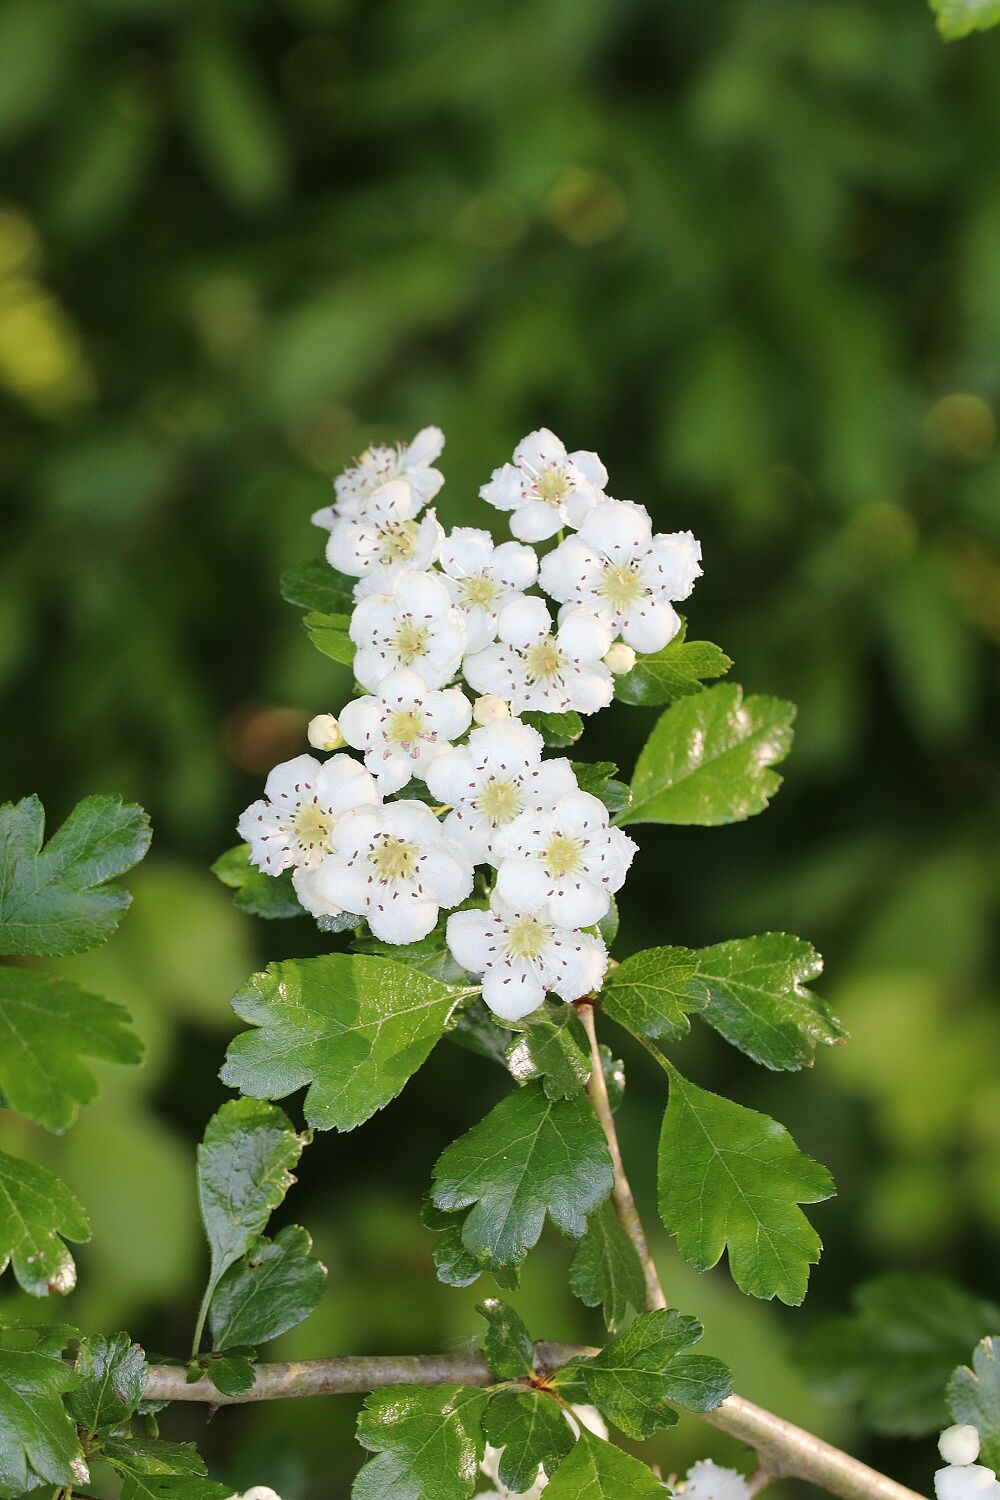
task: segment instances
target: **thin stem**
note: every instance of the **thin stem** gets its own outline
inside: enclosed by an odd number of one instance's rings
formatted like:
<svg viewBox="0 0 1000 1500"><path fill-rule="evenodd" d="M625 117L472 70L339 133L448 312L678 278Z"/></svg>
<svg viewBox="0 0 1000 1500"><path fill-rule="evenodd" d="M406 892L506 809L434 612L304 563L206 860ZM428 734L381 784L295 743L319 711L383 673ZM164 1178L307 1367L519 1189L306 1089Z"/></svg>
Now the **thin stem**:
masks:
<svg viewBox="0 0 1000 1500"><path fill-rule="evenodd" d="M612 1199L618 1219L636 1251L644 1276L646 1309L650 1311L666 1308L667 1302L649 1247L628 1179L625 1172L597 1041L593 1005L581 1004L576 1006L589 1040L592 1065L588 1091L592 1106L605 1134L614 1169Z"/></svg>
<svg viewBox="0 0 1000 1500"><path fill-rule="evenodd" d="M214 1289L213 1283L209 1281L201 1301L192 1342L191 1357L197 1356L200 1351L205 1325Z"/></svg>

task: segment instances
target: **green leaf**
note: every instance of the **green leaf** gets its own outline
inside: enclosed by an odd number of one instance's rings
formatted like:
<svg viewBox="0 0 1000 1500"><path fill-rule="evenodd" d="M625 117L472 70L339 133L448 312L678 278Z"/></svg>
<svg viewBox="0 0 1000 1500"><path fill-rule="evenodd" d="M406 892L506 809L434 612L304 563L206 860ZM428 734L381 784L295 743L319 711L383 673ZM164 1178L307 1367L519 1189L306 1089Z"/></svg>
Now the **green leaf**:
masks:
<svg viewBox="0 0 1000 1500"><path fill-rule="evenodd" d="M115 1438L102 1441L101 1455L122 1478L121 1500L231 1500L232 1488L205 1478L205 1465L192 1445L137 1438Z"/></svg>
<svg viewBox="0 0 1000 1500"><path fill-rule="evenodd" d="M654 706L668 704L701 691L704 682L725 675L733 665L731 659L716 646L706 641L686 641L686 624L682 624L681 630L667 646L655 653L639 657L632 671L615 677L615 697L619 701L634 705Z"/></svg>
<svg viewBox="0 0 1000 1500"><path fill-rule="evenodd" d="M8 955L63 955L83 952L105 941L118 925L132 898L125 890L106 883L130 869L146 854L151 836L147 817L141 808L110 796L91 796L80 801L43 849L45 811L36 795L0 808L0 953Z"/></svg>
<svg viewBox="0 0 1000 1500"><path fill-rule="evenodd" d="M550 1476L561 1460L574 1445L574 1434L556 1400L542 1390L504 1390L492 1396L482 1417L482 1428L489 1443L502 1451L499 1461L498 1478L506 1491L518 1496L532 1489L537 1479L540 1464Z"/></svg>
<svg viewBox="0 0 1000 1500"><path fill-rule="evenodd" d="M697 970L689 990L701 1000L698 1008L703 1020L756 1062L775 1070L797 1069L813 1063L817 1044L833 1045L844 1040L846 1032L841 1022L805 986L822 972L822 960L809 943L783 933L770 933L723 943L696 951Z"/></svg>
<svg viewBox="0 0 1000 1500"><path fill-rule="evenodd" d="M484 1446L480 1424L488 1397L486 1392L450 1385L421 1388L397 1384L374 1392L367 1397L358 1418L357 1435L359 1442L375 1455L358 1474L351 1492L354 1500L465 1500L472 1494Z"/></svg>
<svg viewBox="0 0 1000 1500"><path fill-rule="evenodd" d="M348 667L353 666L356 648L349 635L350 616L346 614L329 614L310 612L305 617L304 624L312 642L323 654Z"/></svg>
<svg viewBox="0 0 1000 1500"><path fill-rule="evenodd" d="M627 824L649 822L714 826L744 820L762 810L780 786L781 778L770 768L789 754L795 706L780 699L755 695L744 700L740 686L723 684L677 702L660 716L638 759L632 778L633 806L616 821Z"/></svg>
<svg viewBox="0 0 1000 1500"><path fill-rule="evenodd" d="M976 31L984 31L1000 23L1000 0L930 0L931 7L937 18L937 26L940 33L946 40L960 39Z"/></svg>
<svg viewBox="0 0 1000 1500"><path fill-rule="evenodd" d="M242 1394L252 1389L255 1382L255 1371L251 1359L245 1355L231 1354L218 1357L208 1357L199 1372L207 1375L216 1389L225 1395L233 1396Z"/></svg>
<svg viewBox="0 0 1000 1500"><path fill-rule="evenodd" d="M660 1213L667 1230L676 1237L680 1253L699 1271L714 1266L728 1247L730 1273L740 1289L751 1295L797 1305L804 1299L810 1266L819 1260L821 1240L797 1205L822 1201L832 1195L835 1187L827 1170L800 1151L786 1129L769 1117L692 1085L670 1066L670 1095L659 1144L658 1173Z"/></svg>
<svg viewBox="0 0 1000 1500"><path fill-rule="evenodd" d="M532 1338L519 1315L508 1305L498 1299L490 1298L476 1308L488 1323L483 1338L483 1349L489 1369L501 1379L531 1378L534 1374Z"/></svg>
<svg viewBox="0 0 1000 1500"><path fill-rule="evenodd" d="M198 1193L201 1215L211 1253L210 1286L215 1287L226 1270L246 1254L263 1230L273 1210L279 1206L294 1180L292 1175L306 1140L296 1133L284 1112L275 1106L246 1098L228 1101L212 1116L197 1152Z"/></svg>
<svg viewBox="0 0 1000 1500"><path fill-rule="evenodd" d="M591 1065L573 1034L575 1013L569 1005L547 1001L534 1012L511 1025L515 1035L506 1051L506 1064L512 1076L519 1082L541 1078L547 1096L552 1099L568 1098L580 1092L590 1077Z"/></svg>
<svg viewBox="0 0 1000 1500"><path fill-rule="evenodd" d="M303 915L304 911L292 886L292 870L287 870L274 877L259 870L250 863L250 844L240 844L220 855L210 868L221 883L234 891L233 902L241 910L264 919L282 919Z"/></svg>
<svg viewBox="0 0 1000 1500"><path fill-rule="evenodd" d="M230 1046L220 1077L227 1084L255 1097L282 1098L306 1084L305 1115L309 1125L322 1129L352 1130L397 1096L411 1075L422 1065L440 1037L456 1004L474 990L454 987L392 961L376 957L333 954L307 960L292 960L270 965L266 973L254 975L232 1003L239 1016L259 1029L239 1035Z"/></svg>
<svg viewBox="0 0 1000 1500"><path fill-rule="evenodd" d="M587 1228L572 1258L569 1273L569 1283L574 1294L588 1307L602 1306L605 1323L610 1333L618 1333L644 1305L645 1286L642 1268L631 1242L621 1226L610 1203L605 1203L588 1219Z"/></svg>
<svg viewBox="0 0 1000 1500"><path fill-rule="evenodd" d="M619 814L629 806L632 792L627 784L617 779L618 766L611 762L574 762L570 764L581 789L596 797L604 803L611 815Z"/></svg>
<svg viewBox="0 0 1000 1500"><path fill-rule="evenodd" d="M73 1289L76 1279L75 1264L60 1236L79 1243L90 1238L90 1226L83 1207L62 1181L45 1168L0 1152L0 1272L12 1262L15 1277L22 1289L38 1297L54 1291L64 1295Z"/></svg>
<svg viewBox="0 0 1000 1500"><path fill-rule="evenodd" d="M978 1431L981 1442L980 1463L995 1470L1000 1467L1000 1336L982 1338L972 1353L972 1367L964 1365L955 1370L948 1384L947 1400L954 1422L973 1425Z"/></svg>
<svg viewBox="0 0 1000 1500"><path fill-rule="evenodd" d="M125 1008L84 991L73 983L38 971L5 966L0 967L0 1083L10 1108L52 1130L61 1131L73 1122L79 1107L95 1099L99 1086L83 1058L133 1065L143 1060L144 1046L131 1027L131 1020Z"/></svg>
<svg viewBox="0 0 1000 1500"><path fill-rule="evenodd" d="M583 718L576 712L571 710L564 712L526 712L520 716L523 721L539 731L542 735L545 745L550 748L567 748L573 744L581 737L584 727Z"/></svg>
<svg viewBox="0 0 1000 1500"><path fill-rule="evenodd" d="M633 1500L665 1500L670 1491L643 1463L584 1429L569 1454L557 1468L546 1490L546 1500Z"/></svg>
<svg viewBox="0 0 1000 1500"><path fill-rule="evenodd" d="M77 1424L91 1434L124 1424L135 1412L142 1398L148 1372L143 1349L131 1342L127 1333L119 1333L111 1337L93 1336L81 1340L74 1366L77 1382L66 1399L67 1409Z"/></svg>
<svg viewBox="0 0 1000 1500"><path fill-rule="evenodd" d="M77 1377L59 1357L3 1348L0 1352L0 1497L19 1497L43 1484L59 1486L83 1479L87 1473L76 1428L63 1404L62 1394L74 1388Z"/></svg>
<svg viewBox="0 0 1000 1500"><path fill-rule="evenodd" d="M539 1083L531 1083L505 1097L481 1122L445 1149L434 1168L433 1202L447 1211L470 1208L462 1227L462 1241L473 1256L491 1266L518 1264L538 1239L547 1214L565 1234L579 1239L586 1227L586 1218L611 1192L613 1173L604 1135L586 1099L550 1100Z"/></svg>
<svg viewBox="0 0 1000 1500"><path fill-rule="evenodd" d="M574 1397L582 1385L586 1397L625 1434L637 1440L649 1437L658 1429L675 1425L678 1418L670 1402L698 1411L711 1411L732 1393L732 1378L726 1366L714 1358L686 1354L702 1337L703 1327L696 1319L682 1315L671 1308L642 1313L627 1329L596 1356L572 1360L550 1377L552 1387Z"/></svg>
<svg viewBox="0 0 1000 1500"><path fill-rule="evenodd" d="M945 1391L951 1373L980 1339L1000 1330L1000 1306L971 1295L949 1279L920 1273L889 1273L867 1281L853 1293L853 1314L824 1320L807 1334L796 1351L796 1362L803 1370L810 1386L832 1402L860 1404L866 1424L881 1434L915 1436L938 1431L949 1422Z"/></svg>
<svg viewBox="0 0 1000 1500"><path fill-rule="evenodd" d="M611 1017L637 1035L659 1039L679 1039L689 1031L688 1014L700 1009L704 1002L692 989L691 982L698 969L698 960L691 950L680 947L658 947L642 951L626 959L607 975L600 998L602 1007Z"/></svg>
<svg viewBox="0 0 1000 1500"><path fill-rule="evenodd" d="M288 154L280 118L273 112L264 86L232 30L214 26L209 12L183 31L183 46L180 62L181 97L189 129L206 168L222 194L238 209L254 210L273 205L285 194L289 172Z"/></svg>
<svg viewBox="0 0 1000 1500"><path fill-rule="evenodd" d="M612 1113L616 1112L624 1096L626 1085L626 1078L623 1060L614 1057L610 1048L604 1043L600 1043L598 1049Z"/></svg>
<svg viewBox="0 0 1000 1500"><path fill-rule="evenodd" d="M273 1242L262 1239L245 1259L232 1265L219 1282L211 1302L209 1321L214 1348L218 1350L262 1344L277 1337L305 1319L319 1303L326 1284L326 1268L311 1254L312 1240L303 1228L292 1225L282 1229Z"/></svg>
<svg viewBox="0 0 1000 1500"><path fill-rule="evenodd" d="M325 563L312 562L292 566L283 571L280 578L281 595L287 602L310 611L330 615L350 615L354 607L354 580L340 573Z"/></svg>

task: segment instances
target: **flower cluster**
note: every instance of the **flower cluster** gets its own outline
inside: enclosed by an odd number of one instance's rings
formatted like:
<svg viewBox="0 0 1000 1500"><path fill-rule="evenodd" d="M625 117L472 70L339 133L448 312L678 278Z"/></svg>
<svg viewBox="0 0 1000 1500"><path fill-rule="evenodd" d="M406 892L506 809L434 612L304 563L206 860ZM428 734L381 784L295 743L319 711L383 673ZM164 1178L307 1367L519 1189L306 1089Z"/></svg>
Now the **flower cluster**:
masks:
<svg viewBox="0 0 1000 1500"><path fill-rule="evenodd" d="M689 1470L677 1493L680 1500L750 1500L751 1490L747 1481L738 1471L718 1465L711 1459L697 1461Z"/></svg>
<svg viewBox="0 0 1000 1500"><path fill-rule="evenodd" d="M443 934L455 961L482 980L483 997L496 1014L510 1021L534 1011L548 992L570 1002L600 988L609 958L599 930L628 871L636 845L611 824L605 803L581 788L569 760L544 756L544 736L522 715L592 714L612 702L615 673L631 670L637 654L661 651L680 627L673 603L688 596L700 571L700 544L687 532L654 535L647 511L606 494L607 470L594 452L572 452L545 428L526 437L479 494L509 516L514 540L496 543L488 531L461 526L446 535L429 504L441 488L442 433L431 426L401 447L374 446L334 481L335 500L312 517L328 534L326 560L355 585L349 631L359 692L336 717L323 713L310 721L309 742L318 751L336 751L325 762L304 754L271 770L263 798L245 809L238 826L256 868L274 877L289 869L300 904L316 917L362 919L384 943L405 944L426 938L449 910Z"/></svg>
<svg viewBox="0 0 1000 1500"><path fill-rule="evenodd" d="M938 1500L994 1500L1000 1500L1000 1484L993 1469L977 1463L980 1451L980 1435L974 1426L965 1424L951 1426L940 1434L938 1447L946 1466L935 1473L935 1494Z"/></svg>

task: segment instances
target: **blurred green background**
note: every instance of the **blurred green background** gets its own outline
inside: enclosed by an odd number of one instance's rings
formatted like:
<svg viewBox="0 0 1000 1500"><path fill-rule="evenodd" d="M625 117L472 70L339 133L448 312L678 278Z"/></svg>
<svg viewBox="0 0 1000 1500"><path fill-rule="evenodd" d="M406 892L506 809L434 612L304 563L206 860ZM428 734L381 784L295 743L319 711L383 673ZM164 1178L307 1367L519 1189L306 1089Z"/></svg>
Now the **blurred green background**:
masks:
<svg viewBox="0 0 1000 1500"><path fill-rule="evenodd" d="M1000 1295L1000 1018L991 981L1000 591L1000 33L945 47L920 0L383 0L7 0L0 14L0 478L7 498L0 564L0 675L6 698L1 794L41 793L53 827L82 793L118 790L150 808L157 834L123 930L105 950L57 966L131 1008L150 1047L144 1070L106 1074L102 1098L63 1139L6 1121L2 1141L55 1166L92 1210L94 1243L80 1250L80 1289L55 1311L89 1330L126 1326L152 1350L186 1350L204 1268L193 1190L193 1144L225 1093L216 1078L238 985L262 961L323 948L308 922L252 924L206 871L272 762L303 749L307 716L338 706L346 684L277 595L281 567L321 555L323 536L308 524L334 473L372 437L403 438L430 421L446 428L444 523L490 524L475 491L525 431L544 423L607 461L613 494L648 504L662 529L690 527L705 541L705 572L688 607L691 634L716 640L736 659L735 680L799 701L798 743L771 812L733 830L645 829L626 899L621 953L654 942L706 943L773 927L811 937L828 957L824 990L854 1034L807 1077L764 1074L706 1032L684 1046L695 1079L773 1113L836 1174L841 1197L813 1211L828 1248L799 1314L741 1299L723 1270L698 1278L661 1245L667 1295L706 1320L710 1347L732 1359L741 1392L816 1427L925 1490L932 1446L878 1442L808 1395L788 1359L795 1337L872 1271L893 1266L946 1270L982 1294ZM281 1217L308 1225L331 1272L325 1304L281 1349L301 1355L459 1347L473 1335L477 1296L437 1286L417 1209L435 1154L503 1089L498 1074L443 1045L400 1100L356 1135L316 1141ZM239 1484L269 1481L289 1500L346 1496L359 1455L350 1442L353 1402L168 1415L167 1433L198 1437L216 1473ZM554 1236L530 1259L517 1303L540 1336L595 1338L595 1321L565 1290L569 1245ZM629 1051L624 1146L651 1219L654 1144L664 1091L642 1056ZM584 742L629 766L655 712L617 708ZM670 1471L705 1453L744 1462L734 1446L693 1422L648 1451ZM7 1287L4 1312L38 1313Z"/></svg>

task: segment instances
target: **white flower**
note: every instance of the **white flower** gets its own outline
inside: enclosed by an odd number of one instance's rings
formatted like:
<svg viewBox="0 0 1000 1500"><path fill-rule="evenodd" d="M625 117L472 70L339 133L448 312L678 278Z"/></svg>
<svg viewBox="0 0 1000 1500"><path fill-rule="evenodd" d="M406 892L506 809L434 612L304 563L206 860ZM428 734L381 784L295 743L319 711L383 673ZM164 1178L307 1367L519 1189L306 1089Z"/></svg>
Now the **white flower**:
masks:
<svg viewBox="0 0 1000 1500"><path fill-rule="evenodd" d="M495 894L507 902L516 902L520 909L531 911L546 907L558 926L570 929L588 927L598 922L609 912L611 895L621 887L638 846L619 829L611 828L607 809L599 799L578 789L561 798L551 809L525 813L499 831L493 840L492 858L497 867Z"/></svg>
<svg viewBox="0 0 1000 1500"><path fill-rule="evenodd" d="M954 1466L969 1465L974 1464L980 1453L980 1436L975 1426L968 1424L958 1424L947 1427L940 1435L938 1442L938 1450L945 1463Z"/></svg>
<svg viewBox="0 0 1000 1500"><path fill-rule="evenodd" d="M935 1474L934 1483L937 1500L1000 1500L1000 1485L993 1469L976 1464L958 1466L952 1465L938 1470Z"/></svg>
<svg viewBox="0 0 1000 1500"><path fill-rule="evenodd" d="M398 944L418 941L433 930L441 907L455 907L472 892L474 869L457 845L449 838L430 809L419 801L401 800L379 807L365 807L341 817L331 839L331 852L315 871L314 882L321 896L342 909L366 918L373 934L384 942Z"/></svg>
<svg viewBox="0 0 1000 1500"><path fill-rule="evenodd" d="M432 509L417 519L423 504L416 492L404 480L391 480L368 497L363 513L357 516L336 516L331 524L325 557L331 566L343 573L366 581L367 586L389 591L396 577L404 570L425 570L434 562L443 532Z"/></svg>
<svg viewBox="0 0 1000 1500"><path fill-rule="evenodd" d="M468 634L468 651L479 651L495 639L498 613L503 604L535 582L538 570L537 556L532 549L517 542L506 542L496 546L488 531L466 527L456 527L441 543L439 562L444 574L444 581L455 605L464 613Z"/></svg>
<svg viewBox="0 0 1000 1500"><path fill-rule="evenodd" d="M307 729L307 738L310 745L322 751L330 751L344 747L346 742L340 730L339 722L334 715L328 713L315 716L310 720Z"/></svg>
<svg viewBox="0 0 1000 1500"><path fill-rule="evenodd" d="M653 535L651 519L643 506L604 498L590 511L577 536L567 538L543 559L540 570L540 584L549 595L562 603L588 609L602 618L614 635L620 634L628 645L643 653L657 652L674 637L681 623L670 601L688 597L700 572L701 544L688 532Z"/></svg>
<svg viewBox="0 0 1000 1500"><path fill-rule="evenodd" d="M360 600L354 609L349 629L350 638L358 647L352 667L358 683L374 691L389 673L401 667L416 670L430 688L442 687L454 677L466 648L466 629L461 613L452 607L450 596L439 575L404 571L399 577L393 594L374 594Z"/></svg>
<svg viewBox="0 0 1000 1500"><path fill-rule="evenodd" d="M601 986L609 958L603 941L593 934L569 930L557 925L546 907L530 910L506 902L494 892L490 911L473 910L453 913L447 922L446 941L457 962L469 972L482 975L482 996L488 1007L505 1020L514 1020L535 1010L549 990L568 1002L578 999Z"/></svg>
<svg viewBox="0 0 1000 1500"><path fill-rule="evenodd" d="M494 1447L487 1442L480 1465L481 1471L496 1484L497 1489L477 1495L474 1500L537 1500L549 1481L540 1465L537 1480L529 1491L518 1494L507 1489L499 1480L499 1466L504 1449ZM587 1405L573 1405L569 1411L563 1411L563 1416L578 1437L581 1425L605 1441L608 1437L608 1428L597 1408Z"/></svg>
<svg viewBox="0 0 1000 1500"><path fill-rule="evenodd" d="M583 611L567 611L555 632L544 600L526 596L509 601L500 612L498 624L499 642L466 657L462 668L466 680L478 692L495 694L509 701L515 712L576 710L588 714L608 705L613 695L613 677L602 659L611 644L610 631L594 616Z"/></svg>
<svg viewBox="0 0 1000 1500"><path fill-rule="evenodd" d="M237 826L239 834L251 844L250 861L263 872L274 877L292 866L314 869L329 850L329 838L340 815L362 804L382 801L371 774L348 755L336 755L322 763L306 753L274 767L266 778L265 798L252 803L241 815Z"/></svg>
<svg viewBox="0 0 1000 1500"><path fill-rule="evenodd" d="M422 428L409 444L394 445L374 444L365 450L357 461L334 480L335 502L315 512L312 518L313 523L329 530L338 516L358 516L363 512L370 497L388 481L402 479L408 483L422 506L435 497L445 480L439 470L430 466L443 450L445 438L439 427Z"/></svg>
<svg viewBox="0 0 1000 1500"><path fill-rule="evenodd" d="M513 512L510 524L512 533L523 541L538 542L554 536L560 528L579 525L602 493L608 477L606 469L595 453L581 450L568 454L564 444L548 429L542 428L526 436L514 451L513 461L494 470L491 480L480 488L480 497L500 510Z"/></svg>
<svg viewBox="0 0 1000 1500"><path fill-rule="evenodd" d="M460 841L475 864L489 860L494 835L525 812L551 807L558 799L577 788L575 776L567 759L541 760L545 742L537 731L517 719L507 719L471 731L467 744L452 749L429 764L425 780L434 797L452 809L443 824L450 835Z"/></svg>
<svg viewBox="0 0 1000 1500"><path fill-rule="evenodd" d="M418 673L402 668L383 679L375 695L356 698L344 707L339 720L347 743L363 752L367 769L375 776L382 791L387 794L400 790L414 775L424 780L427 764L450 749L450 742L465 732L471 721L471 703L459 687L440 691L429 689Z"/></svg>
<svg viewBox="0 0 1000 1500"><path fill-rule="evenodd" d="M703 1460L695 1463L689 1470L680 1493L684 1500L750 1500L751 1491L747 1480L735 1470L717 1465L713 1460Z"/></svg>

